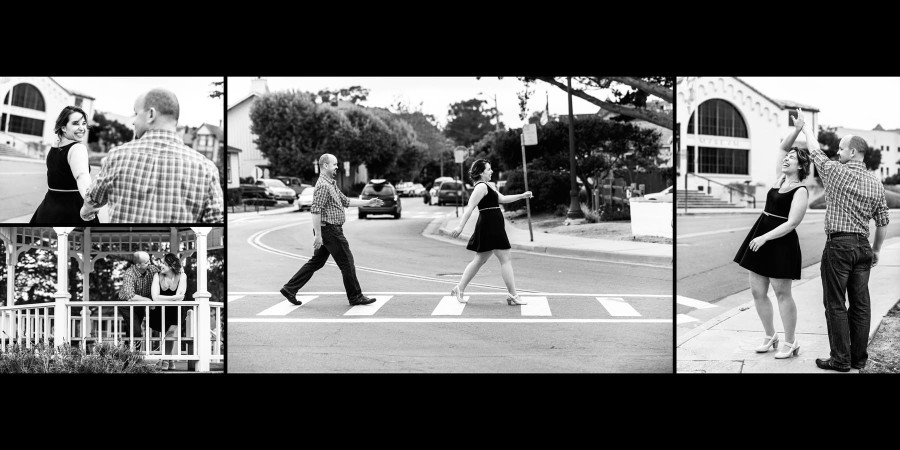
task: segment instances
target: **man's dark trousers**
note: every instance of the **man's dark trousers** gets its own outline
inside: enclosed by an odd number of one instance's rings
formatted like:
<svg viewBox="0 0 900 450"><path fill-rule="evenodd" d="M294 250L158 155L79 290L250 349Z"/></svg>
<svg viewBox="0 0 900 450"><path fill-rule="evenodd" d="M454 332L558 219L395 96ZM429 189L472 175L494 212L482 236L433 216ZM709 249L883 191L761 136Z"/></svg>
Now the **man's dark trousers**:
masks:
<svg viewBox="0 0 900 450"><path fill-rule="evenodd" d="M823 286L823 293L827 328L833 365L842 368L850 366L862 367L866 364L868 356L867 349L871 316L868 283L873 257L873 252L867 238L862 235L854 233L837 233L829 236L824 250L820 268ZM845 307L845 298L849 298L849 308Z"/></svg>
<svg viewBox="0 0 900 450"><path fill-rule="evenodd" d="M341 271L344 285L348 300L353 300L363 295L356 276L353 256L350 251L349 244L344 235L341 226L322 222L321 228L323 245L316 250L310 260L302 266L284 287L291 295L295 295L310 279L314 273L325 265L329 256L333 256L335 262Z"/></svg>

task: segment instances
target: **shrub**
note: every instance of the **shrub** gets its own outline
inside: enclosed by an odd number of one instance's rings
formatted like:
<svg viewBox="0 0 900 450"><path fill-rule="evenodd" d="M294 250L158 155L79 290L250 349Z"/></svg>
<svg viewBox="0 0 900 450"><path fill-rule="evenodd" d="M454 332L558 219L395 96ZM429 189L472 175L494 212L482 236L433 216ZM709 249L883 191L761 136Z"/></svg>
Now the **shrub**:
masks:
<svg viewBox="0 0 900 450"><path fill-rule="evenodd" d="M554 212L557 205L569 203L569 178L567 173L538 170L528 170L529 187L534 196L530 201L532 212ZM525 191L524 178L521 170L507 172L507 181L504 195L517 194ZM513 210L525 208L525 200L520 200L503 206L508 210Z"/></svg>
<svg viewBox="0 0 900 450"><path fill-rule="evenodd" d="M227 191L227 206L233 206L241 204L241 198L242 188L229 188Z"/></svg>
<svg viewBox="0 0 900 450"><path fill-rule="evenodd" d="M883 183L889 185L895 185L900 184L900 173L896 174L888 177L883 180Z"/></svg>
<svg viewBox="0 0 900 450"><path fill-rule="evenodd" d="M35 342L30 349L15 343L5 352L0 354L0 374L7 373L153 373L158 371L155 363L145 361L142 354L131 350L125 344L113 345L109 343L93 345L87 353L78 346L73 347L67 343L57 348L51 344L47 346L42 342Z"/></svg>
<svg viewBox="0 0 900 450"><path fill-rule="evenodd" d="M560 204L558 206L557 204L555 215L558 216L563 217L561 216L566 216L570 205Z"/></svg>
<svg viewBox="0 0 900 450"><path fill-rule="evenodd" d="M609 221L630 220L630 206L627 205L623 206L617 206L613 207L608 204L602 204L599 210L599 221Z"/></svg>
<svg viewBox="0 0 900 450"><path fill-rule="evenodd" d="M600 215L599 211L594 211L590 210L586 204L582 203L580 206L587 222L590 223L597 223L601 221Z"/></svg>

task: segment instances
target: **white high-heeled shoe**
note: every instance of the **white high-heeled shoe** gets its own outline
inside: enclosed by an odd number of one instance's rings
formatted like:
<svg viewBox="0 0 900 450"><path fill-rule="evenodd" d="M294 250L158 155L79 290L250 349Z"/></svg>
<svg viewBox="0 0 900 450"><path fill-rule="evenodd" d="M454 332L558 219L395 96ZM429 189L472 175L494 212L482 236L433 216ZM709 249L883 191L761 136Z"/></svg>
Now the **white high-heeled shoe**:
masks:
<svg viewBox="0 0 900 450"><path fill-rule="evenodd" d="M777 332L772 334L774 336L766 336L767 342L761 346L755 348L756 353L765 353L772 349L777 349L779 340Z"/></svg>
<svg viewBox="0 0 900 450"><path fill-rule="evenodd" d="M520 299L518 294L514 296L510 294L509 293L507 299L508 305L525 305L528 303L527 302Z"/></svg>
<svg viewBox="0 0 900 450"><path fill-rule="evenodd" d="M467 303L467 301L464 297L462 292L460 291L458 286L455 286L451 291L451 295L455 296L459 303Z"/></svg>
<svg viewBox="0 0 900 450"><path fill-rule="evenodd" d="M800 345L796 337L794 343L785 342L785 348L774 355L774 358L779 359L784 359L799 355Z"/></svg>

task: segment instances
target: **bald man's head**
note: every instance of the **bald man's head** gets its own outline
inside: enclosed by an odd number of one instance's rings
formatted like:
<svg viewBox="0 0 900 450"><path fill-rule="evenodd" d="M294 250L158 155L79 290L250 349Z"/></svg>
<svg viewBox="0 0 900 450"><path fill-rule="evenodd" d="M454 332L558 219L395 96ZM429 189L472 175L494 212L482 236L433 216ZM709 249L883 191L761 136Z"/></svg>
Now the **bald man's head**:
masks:
<svg viewBox="0 0 900 450"><path fill-rule="evenodd" d="M868 151L868 145L864 139L855 135L847 135L841 139L838 152L839 160L842 164L851 160L858 161L863 161Z"/></svg>
<svg viewBox="0 0 900 450"><path fill-rule="evenodd" d="M153 107L158 114L171 117L177 122L180 112L179 103L175 94L168 90L160 88L156 88L147 92L143 97L143 109L148 110Z"/></svg>
<svg viewBox="0 0 900 450"><path fill-rule="evenodd" d="M143 251L138 251L133 253L135 263L146 263L150 261L150 257L148 253Z"/></svg>

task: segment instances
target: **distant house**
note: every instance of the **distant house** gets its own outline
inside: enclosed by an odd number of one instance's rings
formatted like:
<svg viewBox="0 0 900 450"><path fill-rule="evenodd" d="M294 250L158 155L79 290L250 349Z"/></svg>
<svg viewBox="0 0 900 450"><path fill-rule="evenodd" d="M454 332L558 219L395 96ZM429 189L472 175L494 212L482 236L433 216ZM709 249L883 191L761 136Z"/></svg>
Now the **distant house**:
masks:
<svg viewBox="0 0 900 450"><path fill-rule="evenodd" d="M211 160L215 161L219 160L218 155L224 146L224 134L221 127L205 123L197 129L194 135L192 148L199 152Z"/></svg>
<svg viewBox="0 0 900 450"><path fill-rule="evenodd" d="M227 108L227 141L229 146L239 150L237 153L239 162L238 173L242 176L256 179L269 177L269 170L270 164L266 157L262 155L255 143L255 137L251 131L251 125L250 112L252 105L259 96L269 93L267 82L265 78L258 78L251 81L250 93Z"/></svg>
<svg viewBox="0 0 900 450"><path fill-rule="evenodd" d="M228 156L227 160L226 175L227 188L236 188L240 186L241 171L240 158L241 149L231 146L227 146L227 152Z"/></svg>
<svg viewBox="0 0 900 450"><path fill-rule="evenodd" d="M86 112L89 123L93 116L93 105L95 98L87 94L78 92L61 85L51 77L0 77L0 98L4 99L0 105L0 143L18 150L42 154L57 142L57 137L53 130L57 116L65 106L78 106Z"/></svg>

